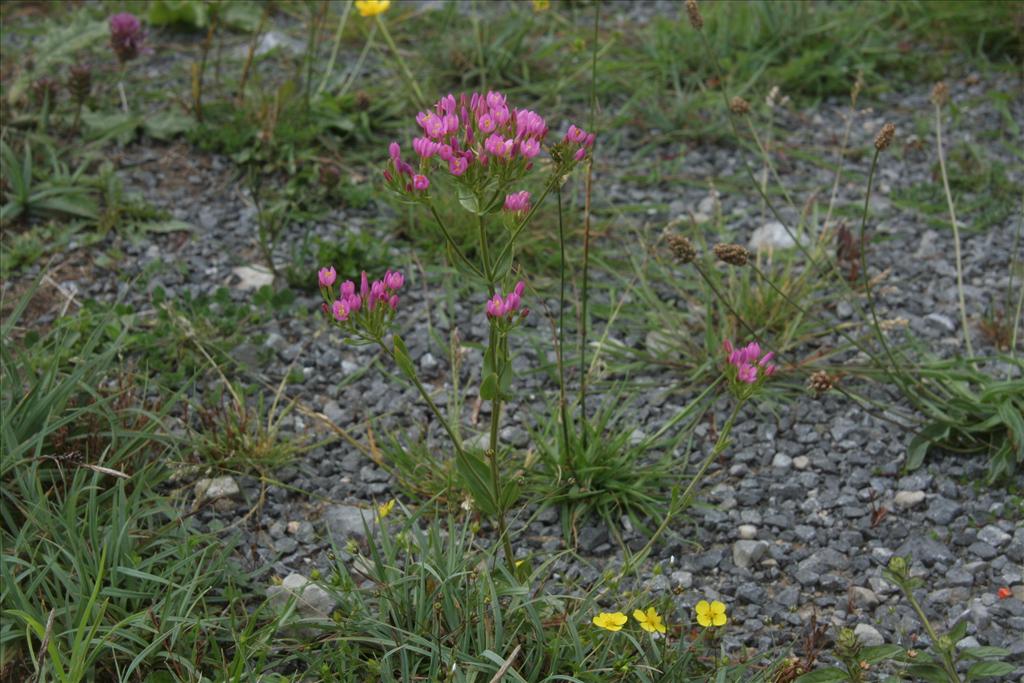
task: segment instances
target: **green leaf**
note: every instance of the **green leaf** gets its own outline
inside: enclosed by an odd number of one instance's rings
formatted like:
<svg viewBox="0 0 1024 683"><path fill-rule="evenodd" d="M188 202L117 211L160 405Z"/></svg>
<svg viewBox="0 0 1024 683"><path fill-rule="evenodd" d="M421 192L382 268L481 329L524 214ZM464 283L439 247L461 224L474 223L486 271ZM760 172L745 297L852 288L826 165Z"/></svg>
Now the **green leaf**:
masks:
<svg viewBox="0 0 1024 683"><path fill-rule="evenodd" d="M394 337L394 353L396 362L402 372L411 379L416 377L415 368L409 354L406 346L400 336L396 334Z"/></svg>
<svg viewBox="0 0 1024 683"><path fill-rule="evenodd" d="M184 134L194 129L197 124L193 117L177 109L169 109L146 118L143 124L144 131L152 138L163 141L168 141L179 135Z"/></svg>
<svg viewBox="0 0 1024 683"><path fill-rule="evenodd" d="M457 195L460 205L471 213L478 215L482 214L481 208L477 196L468 188L460 184L457 186Z"/></svg>
<svg viewBox="0 0 1024 683"><path fill-rule="evenodd" d="M1010 650L1004 648L989 646L980 646L978 647L968 648L961 651L962 655L975 659L993 659L1003 657L1010 655Z"/></svg>
<svg viewBox="0 0 1024 683"><path fill-rule="evenodd" d="M819 669L803 675L796 679L796 683L830 683L834 681L848 681L849 677L846 672L836 667L826 667L828 668Z"/></svg>
<svg viewBox="0 0 1024 683"><path fill-rule="evenodd" d="M142 119L129 113L117 112L93 112L83 108L82 117L83 130L87 139L91 141L114 139L120 144L127 144L134 139L136 130Z"/></svg>
<svg viewBox="0 0 1024 683"><path fill-rule="evenodd" d="M941 667L931 664L919 664L908 667L907 672L912 680L917 679L928 681L930 683L948 683L948 679Z"/></svg>
<svg viewBox="0 0 1024 683"><path fill-rule="evenodd" d="M460 449L455 456L456 470L460 480L473 499L474 503L481 511L490 516L497 515L498 509L491 488L489 466L480 458L475 455Z"/></svg>
<svg viewBox="0 0 1024 683"><path fill-rule="evenodd" d="M195 0L152 0L147 17L148 23L155 26L162 26L174 24L183 24L199 29L207 27L209 16L205 3Z"/></svg>
<svg viewBox="0 0 1024 683"><path fill-rule="evenodd" d="M481 399L491 401L497 400L499 396L499 387L498 376L492 372L491 374L486 375L480 386L480 395Z"/></svg>
<svg viewBox="0 0 1024 683"><path fill-rule="evenodd" d="M157 233L192 232L195 230L194 226L185 221L173 219L162 221L154 221L141 224L138 228L141 231L152 233Z"/></svg>
<svg viewBox="0 0 1024 683"><path fill-rule="evenodd" d="M984 661L971 666L967 673L967 681L996 676L1006 676L1013 673L1016 669L1015 665L1006 662L990 661Z"/></svg>
<svg viewBox="0 0 1024 683"><path fill-rule="evenodd" d="M865 647L861 650L860 658L872 664L892 658L904 652L903 648L897 645L889 644L884 645Z"/></svg>
<svg viewBox="0 0 1024 683"><path fill-rule="evenodd" d="M936 442L940 442L948 437L950 429L948 424L933 422L927 425L916 434L911 441L907 453L906 470L914 470L921 466L929 448Z"/></svg>

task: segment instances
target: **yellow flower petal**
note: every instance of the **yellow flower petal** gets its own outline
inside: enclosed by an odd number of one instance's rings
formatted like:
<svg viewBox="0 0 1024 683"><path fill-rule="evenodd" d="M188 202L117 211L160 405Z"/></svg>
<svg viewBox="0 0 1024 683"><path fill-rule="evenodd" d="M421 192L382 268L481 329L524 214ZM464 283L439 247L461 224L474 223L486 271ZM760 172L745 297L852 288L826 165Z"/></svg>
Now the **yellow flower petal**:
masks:
<svg viewBox="0 0 1024 683"><path fill-rule="evenodd" d="M377 507L377 520L379 521L383 519L389 515L392 511L396 503L397 502L393 499Z"/></svg>
<svg viewBox="0 0 1024 683"><path fill-rule="evenodd" d="M698 624L703 627L709 627L712 625L711 606L706 600L701 600L696 604L695 608Z"/></svg>
<svg viewBox="0 0 1024 683"><path fill-rule="evenodd" d="M628 620L627 616L622 613L614 612L616 613L601 613L592 618L592 622L599 627L614 632L619 631Z"/></svg>
<svg viewBox="0 0 1024 683"><path fill-rule="evenodd" d="M355 6L361 17L371 17L382 13L388 9L392 0L355 0Z"/></svg>
<svg viewBox="0 0 1024 683"><path fill-rule="evenodd" d="M726 608L725 604L719 601L713 601L710 606L711 618L714 626L722 626L727 623Z"/></svg>
<svg viewBox="0 0 1024 683"><path fill-rule="evenodd" d="M651 607L644 611L638 609L633 612L634 619L638 622L642 629L650 633L658 632L661 633L666 633L666 628L662 622L655 608Z"/></svg>

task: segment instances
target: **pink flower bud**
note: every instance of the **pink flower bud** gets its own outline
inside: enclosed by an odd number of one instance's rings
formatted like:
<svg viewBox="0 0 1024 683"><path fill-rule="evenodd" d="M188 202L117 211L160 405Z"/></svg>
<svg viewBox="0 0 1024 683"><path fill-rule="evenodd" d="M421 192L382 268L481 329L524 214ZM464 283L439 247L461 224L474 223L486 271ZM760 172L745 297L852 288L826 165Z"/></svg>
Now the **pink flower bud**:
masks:
<svg viewBox="0 0 1024 683"><path fill-rule="evenodd" d="M343 282L340 288L341 299L345 299L351 297L355 295L355 285L353 281L349 280Z"/></svg>
<svg viewBox="0 0 1024 683"><path fill-rule="evenodd" d="M586 148L581 146L574 155L574 160L578 162L583 160L586 155Z"/></svg>
<svg viewBox="0 0 1024 683"><path fill-rule="evenodd" d="M523 140L520 146L520 151L525 158L531 158L535 157L539 154L541 149L540 142L533 138L528 138Z"/></svg>
<svg viewBox="0 0 1024 683"><path fill-rule="evenodd" d="M417 191L423 191L427 189L430 184L429 180L426 176L419 174L413 176L413 189Z"/></svg>
<svg viewBox="0 0 1024 683"><path fill-rule="evenodd" d="M370 292L370 287L367 274L365 271L362 271L361 276L360 289L360 293L363 299L365 299L369 296Z"/></svg>
<svg viewBox="0 0 1024 683"><path fill-rule="evenodd" d="M399 301L399 297L397 295L393 295L389 298L388 303L389 306L393 311L397 309Z"/></svg>
<svg viewBox="0 0 1024 683"><path fill-rule="evenodd" d="M451 174L458 177L464 174L468 168L468 162L466 158L461 156L452 157L449 163L449 169Z"/></svg>
<svg viewBox="0 0 1024 683"><path fill-rule="evenodd" d="M389 155L393 162L397 162L400 158L400 147L398 141L392 141L389 146Z"/></svg>
<svg viewBox="0 0 1024 683"><path fill-rule="evenodd" d="M527 190L507 195L503 207L505 211L519 213L524 213L530 210L531 195Z"/></svg>
<svg viewBox="0 0 1024 683"><path fill-rule="evenodd" d="M385 276L384 282L388 289L394 292L396 292L401 289L404 284L404 276L399 272L389 272Z"/></svg>
<svg viewBox="0 0 1024 683"><path fill-rule="evenodd" d="M517 296L522 297L525 291L525 283L522 281L518 281L513 290L513 291Z"/></svg>
<svg viewBox="0 0 1024 683"><path fill-rule="evenodd" d="M329 268L321 268L318 273L319 286L322 288L330 287L335 282L337 274L335 268L331 267Z"/></svg>

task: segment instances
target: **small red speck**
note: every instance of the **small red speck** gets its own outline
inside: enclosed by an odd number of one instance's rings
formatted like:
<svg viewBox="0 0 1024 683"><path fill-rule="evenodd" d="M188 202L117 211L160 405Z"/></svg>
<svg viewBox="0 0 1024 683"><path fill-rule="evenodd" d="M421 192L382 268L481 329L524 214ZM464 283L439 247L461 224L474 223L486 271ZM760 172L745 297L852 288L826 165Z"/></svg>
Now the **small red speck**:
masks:
<svg viewBox="0 0 1024 683"><path fill-rule="evenodd" d="M997 592L998 599L1004 600L1012 597L1013 595L1012 591L1006 587L1000 587Z"/></svg>

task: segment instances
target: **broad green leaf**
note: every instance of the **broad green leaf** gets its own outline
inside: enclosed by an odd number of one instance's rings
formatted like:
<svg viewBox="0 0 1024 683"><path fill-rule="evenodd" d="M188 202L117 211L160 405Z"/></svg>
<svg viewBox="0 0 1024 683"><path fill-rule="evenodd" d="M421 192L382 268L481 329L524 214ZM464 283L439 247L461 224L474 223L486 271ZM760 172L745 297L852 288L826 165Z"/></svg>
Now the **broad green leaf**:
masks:
<svg viewBox="0 0 1024 683"><path fill-rule="evenodd" d="M179 135L186 133L195 128L197 124L195 118L177 109L171 108L146 118L143 124L144 131L152 138L163 141L168 141Z"/></svg>
<svg viewBox="0 0 1024 683"><path fill-rule="evenodd" d="M1015 672L1016 666L1007 662L989 661L984 661L971 666L967 673L967 679L968 681L997 676L1006 676Z"/></svg>
<svg viewBox="0 0 1024 683"><path fill-rule="evenodd" d="M925 426L911 441L907 451L907 458L905 469L914 470L921 466L929 448L935 443L947 438L949 434L949 424L934 422Z"/></svg>
<svg viewBox="0 0 1024 683"><path fill-rule="evenodd" d="M944 671L938 665L930 664L919 664L908 667L907 672L912 680L920 679L932 683L948 683L948 679Z"/></svg>
<svg viewBox="0 0 1024 683"><path fill-rule="evenodd" d="M155 26L164 26L174 24L181 24L200 29L204 28L208 25L209 17L206 4L197 0L152 0L147 17L148 23Z"/></svg>
<svg viewBox="0 0 1024 683"><path fill-rule="evenodd" d="M484 513L491 516L497 514L497 506L492 493L490 481L490 470L488 465L481 459L475 455L464 450L459 450L456 455L456 471L463 484L472 497L475 504Z"/></svg>
<svg viewBox="0 0 1024 683"><path fill-rule="evenodd" d="M486 375L480 386L480 396L482 400L495 401L499 396L499 389L498 376L492 372L491 374Z"/></svg>
<svg viewBox="0 0 1024 683"><path fill-rule="evenodd" d="M903 648L897 645L889 644L884 645L865 647L861 650L860 658L872 664L888 659L892 658L904 652Z"/></svg>
<svg viewBox="0 0 1024 683"><path fill-rule="evenodd" d="M961 654L967 657L978 659L991 659L1003 657L1010 655L1010 651L1004 648L989 646L980 646L962 650Z"/></svg>

